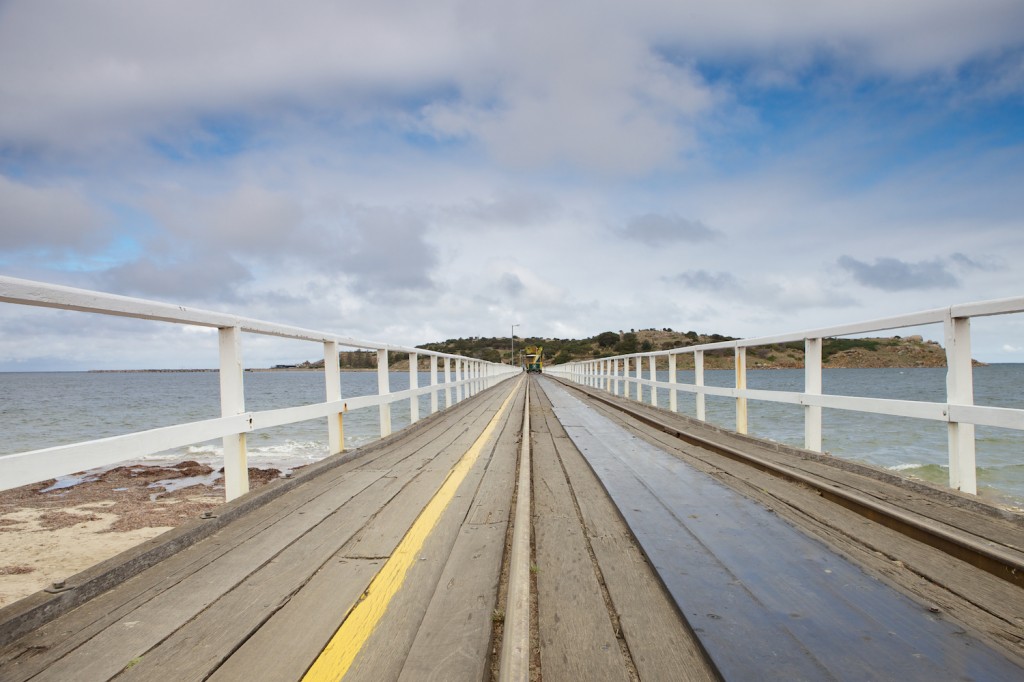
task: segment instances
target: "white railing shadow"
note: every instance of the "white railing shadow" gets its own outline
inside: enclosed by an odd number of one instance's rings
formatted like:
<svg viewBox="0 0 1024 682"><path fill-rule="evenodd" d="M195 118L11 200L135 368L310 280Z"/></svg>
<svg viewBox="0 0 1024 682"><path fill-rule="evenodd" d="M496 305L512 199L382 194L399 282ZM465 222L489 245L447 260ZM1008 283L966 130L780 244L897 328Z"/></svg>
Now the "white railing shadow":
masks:
<svg viewBox="0 0 1024 682"><path fill-rule="evenodd" d="M344 450L344 416L347 411L375 406L379 408L380 437L391 434L391 406L398 401L410 401L410 425L419 420L419 397L430 394L430 413L439 411L438 394L444 390L446 408L521 372L520 368L456 355L363 340L221 313L157 302L0 276L0 302L218 328L221 417L65 445L0 456L0 491L211 440L223 439L226 500L231 500L249 491L246 437L249 433L277 426L315 419L327 418L329 455ZM314 404L260 411L246 411L243 387L242 333L273 336L322 343L324 356L325 401ZM339 347L377 351L378 394L345 398L342 393L339 351ZM388 352L409 353L409 389L392 393L389 388ZM430 385L419 387L419 358L422 354L429 358ZM439 382L438 365L443 364L444 382Z"/></svg>
<svg viewBox="0 0 1024 682"><path fill-rule="evenodd" d="M1024 410L974 405L970 318L1024 312L1024 297L957 305L899 316L775 336L744 339L573 362L546 368L546 372L583 384L640 401L645 387L649 387L650 403L657 406L657 389L668 390L670 411L678 411L678 391L695 394L695 412L698 420L706 420L705 396L720 396L735 399L735 431L747 434L747 400L753 400L800 405L804 406L804 448L818 452L822 451L822 408L844 410L946 422L948 426L949 486L964 492L977 494L975 425L1024 430ZM947 364L946 401L942 403L822 394L822 340L937 323L943 324ZM748 348L802 341L805 351L804 392L747 389L746 352ZM706 386L704 379L704 352L730 348L734 353L735 382L733 387ZM686 354L693 355L694 384L678 383L677 358ZM668 382L657 381L656 358L667 356ZM645 358L648 375L644 378Z"/></svg>

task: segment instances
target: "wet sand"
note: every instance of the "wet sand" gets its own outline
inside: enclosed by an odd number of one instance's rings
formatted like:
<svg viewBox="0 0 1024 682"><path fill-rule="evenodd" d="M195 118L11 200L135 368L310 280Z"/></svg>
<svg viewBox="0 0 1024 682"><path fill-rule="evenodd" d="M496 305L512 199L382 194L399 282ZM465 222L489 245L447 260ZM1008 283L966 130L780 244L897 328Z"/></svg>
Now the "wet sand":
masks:
<svg viewBox="0 0 1024 682"><path fill-rule="evenodd" d="M85 472L58 480L51 480L0 492L0 607L5 606L164 532L221 504L224 498L222 473L192 460L170 466L122 466L96 472ZM250 468L250 487L255 488L279 477L279 470Z"/></svg>

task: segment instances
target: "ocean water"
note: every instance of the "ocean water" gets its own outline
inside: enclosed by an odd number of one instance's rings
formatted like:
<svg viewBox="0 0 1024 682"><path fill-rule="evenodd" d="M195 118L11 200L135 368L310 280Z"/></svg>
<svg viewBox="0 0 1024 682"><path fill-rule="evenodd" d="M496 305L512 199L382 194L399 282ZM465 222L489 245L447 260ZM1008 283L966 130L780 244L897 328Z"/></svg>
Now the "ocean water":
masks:
<svg viewBox="0 0 1024 682"><path fill-rule="evenodd" d="M38 373L0 373L0 455L28 451L220 416L219 379L217 372L132 372L128 373L42 372ZM260 430L246 436L250 466L286 470L319 460L328 454L326 418ZM245 372L245 408L256 411L318 403L326 399L323 373L310 371ZM163 463L189 459L220 467L223 450L219 439L142 457L132 463ZM349 411L345 417L345 449L355 448L379 437L379 411L377 407ZM377 393L376 372L342 372L342 395L346 398ZM392 430L398 430L411 422L409 400L392 403ZM409 388L409 372L391 372L389 380L390 389L395 392ZM429 416L430 396L419 396L419 416ZM429 385L430 372L419 372L418 385ZM439 409L445 408L445 391L439 391Z"/></svg>
<svg viewBox="0 0 1024 682"><path fill-rule="evenodd" d="M218 374L214 373L70 373L0 373L0 455L9 454L219 416ZM871 464L942 485L948 484L946 429L945 423L825 409L823 413L823 449L834 455ZM941 368L823 370L823 392L832 394L928 401L945 400L945 370ZM1024 507L1024 432L990 427L977 427L977 455L979 491L983 496L1011 506ZM327 454L327 420L320 419L251 433L247 439L251 466L287 469L318 460ZM247 410L261 410L322 402L325 392L323 375L318 372L247 372L244 377ZM1024 364L995 364L974 369L975 404L1024 409ZM803 443L803 408L754 400L748 402L748 430L753 435L797 446ZM377 407L350 411L345 418L345 442L350 449L378 438L379 430ZM192 459L220 467L221 443L215 440L153 455L135 461L151 463ZM803 386L803 370L749 370L748 387L799 392ZM707 420L728 429L735 426L735 400L707 396ZM347 372L341 376L344 397L376 393L375 372ZM732 370L706 370L705 382L714 386L733 386ZM392 404L393 429L409 424L409 401ZM678 411L695 417L694 394L679 391ZM408 388L408 372L390 373L392 391ZM420 396L420 416L429 415L429 396ZM679 371L679 382L693 383L693 371ZM659 405L668 408L668 390L658 390ZM429 384L429 373L420 372L419 386ZM438 404L443 408L446 400L441 390ZM661 371L657 379L667 381L667 372ZM649 401L649 389L644 389L644 402Z"/></svg>

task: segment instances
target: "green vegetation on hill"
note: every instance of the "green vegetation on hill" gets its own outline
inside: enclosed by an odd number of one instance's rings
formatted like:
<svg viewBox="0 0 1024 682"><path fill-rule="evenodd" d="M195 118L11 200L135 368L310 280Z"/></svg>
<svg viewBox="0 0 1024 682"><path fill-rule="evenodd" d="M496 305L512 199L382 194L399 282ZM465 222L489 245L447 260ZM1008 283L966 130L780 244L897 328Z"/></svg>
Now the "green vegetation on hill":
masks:
<svg viewBox="0 0 1024 682"><path fill-rule="evenodd" d="M734 340L727 335L652 329L608 331L584 339L567 339L517 336L515 340L516 358L526 346L543 346L545 361L548 365L627 354L671 349ZM939 367L945 365L945 353L939 344L914 336L903 338L897 336L888 338L826 338L822 345L823 364L827 367ZM424 344L418 348L466 356L487 361L508 363L511 358L511 342L509 337L469 337ZM798 368L803 366L804 345L801 341L749 348L747 352L747 366L752 369ZM376 353L371 351L346 351L339 354L342 368L352 370L376 368ZM705 351L705 367L711 369L726 369L734 366L734 353L731 348ZM395 370L408 369L408 356L404 353L389 353L389 367ZM681 354L678 360L678 369L693 368L692 354ZM294 367L306 369L323 368L323 360L304 362ZM427 368L426 358L420 357L420 369ZM661 370L668 366L663 358L658 365Z"/></svg>
<svg viewBox="0 0 1024 682"><path fill-rule="evenodd" d="M526 346L543 345L546 364L562 364L566 362L736 340L730 336L649 328L602 332L592 337L580 339L566 339L517 336L515 340L516 353ZM897 336L889 338L829 338L822 342L822 357L825 367L894 367L945 366L945 353L939 344L914 336L903 338ZM470 337L425 344L421 348L464 355L493 361L510 362L510 338ZM804 345L800 341L747 349L748 368L797 368L803 366ZM734 363L734 351L727 348L705 352L705 367L710 369L731 368ZM678 368L692 367L692 355L684 354L679 357Z"/></svg>
<svg viewBox="0 0 1024 682"><path fill-rule="evenodd" d="M575 360L598 358L730 340L734 338L715 334L707 335L694 332L676 332L668 328L659 330L654 329L621 331L608 331L582 339L570 339L515 336L516 355L527 346L542 346L547 364L561 364ZM508 363L511 357L511 341L509 337L471 337L464 339L449 339L443 342L423 344L419 348L464 355L471 357ZM731 357L731 350L722 350L709 353Z"/></svg>

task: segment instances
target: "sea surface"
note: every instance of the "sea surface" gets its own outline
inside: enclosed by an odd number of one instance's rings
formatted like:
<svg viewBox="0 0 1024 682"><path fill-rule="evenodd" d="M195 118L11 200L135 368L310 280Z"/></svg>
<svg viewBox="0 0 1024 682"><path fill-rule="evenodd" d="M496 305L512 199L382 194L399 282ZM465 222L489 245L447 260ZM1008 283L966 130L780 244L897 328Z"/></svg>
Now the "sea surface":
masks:
<svg viewBox="0 0 1024 682"><path fill-rule="evenodd" d="M53 373L0 373L0 455L21 452L220 416L217 372ZM942 485L948 484L946 424L938 422L825 409L823 413L823 449L833 455L860 461ZM911 368L903 369L824 369L823 393L940 402L945 398L945 368ZM1024 431L977 426L977 454L979 493L995 502L1024 508ZM320 419L251 433L247 438L250 466L287 470L323 458L327 453L327 420ZM325 393L323 373L303 371L245 372L246 408L253 411L323 402ZM1024 409L1024 364L996 364L974 368L975 404ZM803 443L803 407L752 400L748 402L749 434L797 446ZM375 407L347 412L345 419L346 448L355 448L379 437L378 411ZM221 467L222 444L217 440L148 456L132 462L159 463L191 459ZM799 392L803 386L803 370L749 370L748 387ZM348 372L342 374L342 393L348 397L376 393L375 372ZM727 428L735 427L735 400L707 396L707 420ZM732 370L705 370L705 383L714 386L733 386ZM392 404L392 421L395 431L409 423L409 400ZM679 391L678 411L695 417L695 399L692 393ZM389 381L393 392L408 388L409 372L393 372ZM429 396L420 396L420 416L429 415ZM693 383L693 370L678 372L680 383ZM659 389L658 404L668 408L668 391ZM419 386L429 384L429 373L420 372ZM667 372L661 371L657 379L667 381ZM446 398L441 390L439 402L443 409Z"/></svg>

